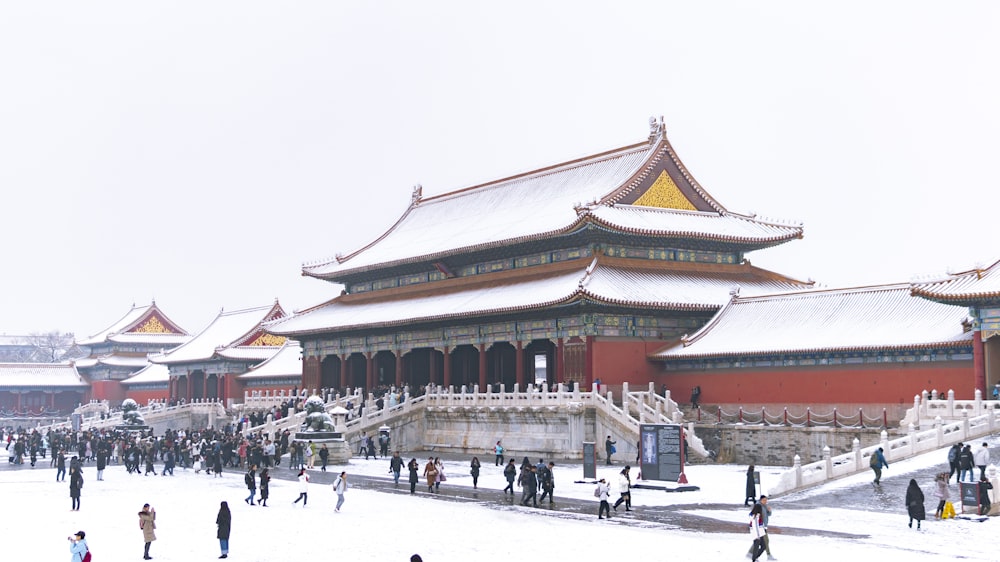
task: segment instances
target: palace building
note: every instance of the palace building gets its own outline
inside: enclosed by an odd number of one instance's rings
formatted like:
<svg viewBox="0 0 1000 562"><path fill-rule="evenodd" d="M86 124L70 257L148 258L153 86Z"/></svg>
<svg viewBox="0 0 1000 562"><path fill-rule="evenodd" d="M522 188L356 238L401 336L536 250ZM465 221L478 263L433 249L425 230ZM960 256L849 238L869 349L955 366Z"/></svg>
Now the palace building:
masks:
<svg viewBox="0 0 1000 562"><path fill-rule="evenodd" d="M301 341L303 357L302 385L307 388L438 384L519 387L535 383L579 382L586 387L599 379L606 384L657 380L663 368L647 356L705 325L736 293L747 295L807 289L811 284L752 266L745 255L803 237L802 227L729 211L692 177L667 139L663 122L651 120L650 136L642 142L485 183L427 197L417 185L406 212L379 237L356 251L304 265L301 274L344 286L341 296L266 325L268 332Z"/></svg>
<svg viewBox="0 0 1000 562"><path fill-rule="evenodd" d="M133 306L124 316L110 326L94 335L76 342L78 346L89 350L89 356L74 362L76 368L90 385L89 399L106 400L117 403L126 398L126 387L121 383L149 365L149 356L172 349L189 341L192 336L168 318L154 302L146 306Z"/></svg>
<svg viewBox="0 0 1000 562"><path fill-rule="evenodd" d="M151 363L167 367L166 397L172 400L220 400L226 402L233 400L241 402L243 397L243 386L238 377L248 372L251 368L269 360L286 346L286 338L265 332L263 327L266 323L280 319L287 315L276 299L272 305L233 311L221 311L207 327L186 343L171 350L151 357ZM150 372L144 384L150 385L159 380L162 385L162 371ZM156 390L148 385L146 390Z"/></svg>

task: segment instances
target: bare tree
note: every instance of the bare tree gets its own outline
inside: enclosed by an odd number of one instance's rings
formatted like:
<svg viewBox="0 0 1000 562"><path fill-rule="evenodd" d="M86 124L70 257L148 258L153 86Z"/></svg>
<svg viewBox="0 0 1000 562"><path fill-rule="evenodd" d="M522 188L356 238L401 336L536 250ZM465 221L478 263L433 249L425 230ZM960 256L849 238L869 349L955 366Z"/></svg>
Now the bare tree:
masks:
<svg viewBox="0 0 1000 562"><path fill-rule="evenodd" d="M22 362L41 363L55 363L60 361L68 350L74 346L74 335L70 333L60 333L56 331L45 333L33 333L24 337L23 343L30 351L27 357L23 358Z"/></svg>

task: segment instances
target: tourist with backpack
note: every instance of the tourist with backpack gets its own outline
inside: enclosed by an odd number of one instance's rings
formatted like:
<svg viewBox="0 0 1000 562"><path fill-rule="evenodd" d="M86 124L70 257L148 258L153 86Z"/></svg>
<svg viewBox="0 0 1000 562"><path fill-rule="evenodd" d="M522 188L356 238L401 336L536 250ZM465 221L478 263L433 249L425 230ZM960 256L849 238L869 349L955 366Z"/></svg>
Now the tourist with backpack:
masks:
<svg viewBox="0 0 1000 562"><path fill-rule="evenodd" d="M71 562L91 562L91 557L88 545L85 539L86 533L83 531L78 531L76 534L69 536L71 555Z"/></svg>
<svg viewBox="0 0 1000 562"><path fill-rule="evenodd" d="M333 488L338 498L335 511L339 513L344 501L344 495L348 487L347 480L346 471L342 471L333 484Z"/></svg>
<svg viewBox="0 0 1000 562"><path fill-rule="evenodd" d="M594 495L600 500L599 513L599 519L604 519L606 514L607 519L611 519L610 512L610 506L608 502L610 491L610 485L603 477L599 481L597 486L594 491Z"/></svg>

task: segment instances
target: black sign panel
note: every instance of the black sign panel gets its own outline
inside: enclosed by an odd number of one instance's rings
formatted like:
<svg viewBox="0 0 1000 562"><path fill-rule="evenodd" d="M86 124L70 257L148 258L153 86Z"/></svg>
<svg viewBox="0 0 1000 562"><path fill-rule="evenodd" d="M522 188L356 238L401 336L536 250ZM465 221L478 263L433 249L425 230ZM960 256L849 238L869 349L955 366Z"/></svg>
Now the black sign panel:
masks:
<svg viewBox="0 0 1000 562"><path fill-rule="evenodd" d="M972 483L960 483L960 491L962 506L979 507L979 484L974 482Z"/></svg>
<svg viewBox="0 0 1000 562"><path fill-rule="evenodd" d="M660 480L676 482L683 471L683 457L682 426L673 424L642 424L640 428L640 444L641 448L640 467L644 480Z"/></svg>
<svg viewBox="0 0 1000 562"><path fill-rule="evenodd" d="M583 442L583 477L586 478L596 479L596 450L595 443L591 442Z"/></svg>

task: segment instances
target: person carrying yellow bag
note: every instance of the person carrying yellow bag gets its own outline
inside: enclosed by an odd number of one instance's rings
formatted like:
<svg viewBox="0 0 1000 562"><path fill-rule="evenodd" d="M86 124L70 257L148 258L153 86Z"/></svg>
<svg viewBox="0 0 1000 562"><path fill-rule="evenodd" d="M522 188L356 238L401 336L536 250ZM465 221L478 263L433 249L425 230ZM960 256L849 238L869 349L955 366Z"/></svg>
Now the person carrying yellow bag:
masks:
<svg viewBox="0 0 1000 562"><path fill-rule="evenodd" d="M956 514L953 502L948 501L945 505L943 512L942 519L946 519L955 518Z"/></svg>

